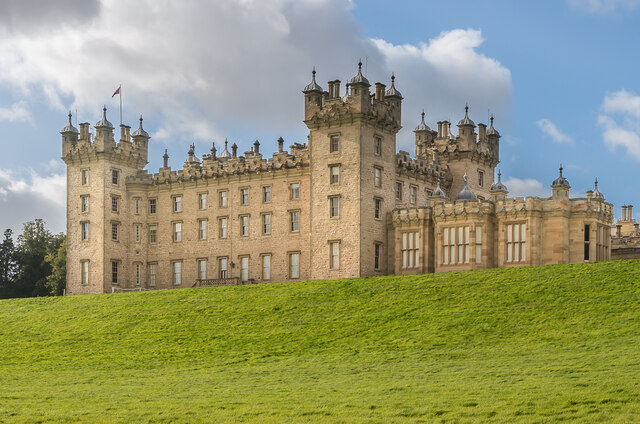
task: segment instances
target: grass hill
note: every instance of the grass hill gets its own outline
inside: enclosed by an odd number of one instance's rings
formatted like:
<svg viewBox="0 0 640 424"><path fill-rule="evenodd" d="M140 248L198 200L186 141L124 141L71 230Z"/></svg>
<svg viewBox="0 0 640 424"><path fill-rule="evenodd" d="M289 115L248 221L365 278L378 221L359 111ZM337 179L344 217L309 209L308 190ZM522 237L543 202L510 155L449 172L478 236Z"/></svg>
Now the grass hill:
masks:
<svg viewBox="0 0 640 424"><path fill-rule="evenodd" d="M632 422L640 419L640 261L609 262L491 270L442 274L269 284L247 286L0 301L0 422L249 422L272 423L322 422L557 422Z"/></svg>

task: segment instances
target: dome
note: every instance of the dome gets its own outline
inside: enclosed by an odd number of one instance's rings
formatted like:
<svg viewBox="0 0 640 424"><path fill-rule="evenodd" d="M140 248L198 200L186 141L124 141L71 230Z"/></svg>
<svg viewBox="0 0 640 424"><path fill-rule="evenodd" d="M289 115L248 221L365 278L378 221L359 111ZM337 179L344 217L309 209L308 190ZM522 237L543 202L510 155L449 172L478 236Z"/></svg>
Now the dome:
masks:
<svg viewBox="0 0 640 424"><path fill-rule="evenodd" d="M475 124L468 116L468 109L470 108L467 106L469 105L465 106L465 115L463 119L459 121L458 125L470 125L475 126Z"/></svg>
<svg viewBox="0 0 640 424"><path fill-rule="evenodd" d="M489 135L495 135L500 136L499 132L494 128L493 123L494 120L493 115L492 115L490 119L490 126L486 134Z"/></svg>
<svg viewBox="0 0 640 424"><path fill-rule="evenodd" d="M425 114L424 110L423 110L421 115L422 117L421 122L414 130L414 132L423 131L431 131L431 128L427 125L426 124L424 120Z"/></svg>
<svg viewBox="0 0 640 424"><path fill-rule="evenodd" d="M461 191L457 194L455 201L476 201L477 199L476 195L469 189L467 182L468 178L466 173L465 172L464 178L464 182L465 182L464 186Z"/></svg>
<svg viewBox="0 0 640 424"><path fill-rule="evenodd" d="M140 125L138 129L132 134L133 137L142 136L140 137L150 138L149 134L143 129L142 125L143 119L142 114L139 119L140 123Z"/></svg>
<svg viewBox="0 0 640 424"><path fill-rule="evenodd" d="M492 192L497 191L501 191L508 192L508 190L506 186L501 182L501 173L499 170L498 177L498 181L491 186L490 191Z"/></svg>
<svg viewBox="0 0 640 424"><path fill-rule="evenodd" d="M595 184L595 188L593 192L593 197L597 199L603 199L604 201L604 196L598 189L598 181L596 177Z"/></svg>
<svg viewBox="0 0 640 424"><path fill-rule="evenodd" d="M312 73L312 79L311 83L304 87L303 93L312 92L312 91L323 92L323 89L316 82L315 76L316 72L314 66Z"/></svg>
<svg viewBox="0 0 640 424"><path fill-rule="evenodd" d="M97 128L101 127L113 129L114 128L112 124L107 120L106 113L107 110L105 105L105 107L103 109L103 116L102 120L97 123L96 123L95 127Z"/></svg>
<svg viewBox="0 0 640 424"><path fill-rule="evenodd" d="M553 182L551 186L552 188L555 187L565 187L570 188L570 185L567 179L563 177L563 171L562 164L559 169L559 177L555 180Z"/></svg>
<svg viewBox="0 0 640 424"><path fill-rule="evenodd" d="M402 99L403 98L400 92L396 89L394 84L395 78L394 74L392 72L391 81L391 86L387 91L386 89L385 96L388 97L398 97Z"/></svg>
<svg viewBox="0 0 640 424"><path fill-rule="evenodd" d="M189 151L188 152L188 156L187 160L185 164L200 164L200 160L195 155L195 146L196 145L192 144Z"/></svg>
<svg viewBox="0 0 640 424"><path fill-rule="evenodd" d="M218 158L223 159L227 159L231 158L231 155L229 151L228 150L228 142L225 138L225 147L223 152L218 155Z"/></svg>
<svg viewBox="0 0 640 424"><path fill-rule="evenodd" d="M370 86L370 84L368 80L362 75L361 70L362 63L361 60L358 64L358 74L354 77L351 79L350 83L353 84L364 84L368 86Z"/></svg>
<svg viewBox="0 0 640 424"><path fill-rule="evenodd" d="M69 118L69 122L68 125L63 128L61 132L64 133L74 133L78 134L78 130L72 125L72 115L70 111L68 117Z"/></svg>
<svg viewBox="0 0 640 424"><path fill-rule="evenodd" d="M436 197L445 198L447 197L445 192L441 189L440 184L440 179L438 179L438 181L436 189L432 192L431 197Z"/></svg>

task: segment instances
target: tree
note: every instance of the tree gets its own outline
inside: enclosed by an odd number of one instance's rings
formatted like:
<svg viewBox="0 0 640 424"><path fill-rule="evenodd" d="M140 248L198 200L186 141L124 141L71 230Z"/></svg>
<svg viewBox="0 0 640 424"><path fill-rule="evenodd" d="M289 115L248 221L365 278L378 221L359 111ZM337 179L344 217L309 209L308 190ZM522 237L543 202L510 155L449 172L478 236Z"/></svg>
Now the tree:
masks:
<svg viewBox="0 0 640 424"><path fill-rule="evenodd" d="M51 295L62 295L66 286L66 273L67 249L66 236L62 236L62 242L56 252L49 252L46 257L47 263L51 266L52 270L50 274L47 278L46 285Z"/></svg>
<svg viewBox="0 0 640 424"><path fill-rule="evenodd" d="M52 235L46 228L43 219L37 219L33 221L25 223L23 232L18 238L17 258L18 268L18 272L13 287L13 296L18 297L43 296L51 295L47 285L47 278L52 272L52 265L46 261L47 254L57 252L64 238L64 234Z"/></svg>
<svg viewBox="0 0 640 424"><path fill-rule="evenodd" d="M14 243L12 237L13 232L10 228L4 231L4 238L0 246L0 298L4 298L11 297L12 283L15 277L16 271L16 253Z"/></svg>

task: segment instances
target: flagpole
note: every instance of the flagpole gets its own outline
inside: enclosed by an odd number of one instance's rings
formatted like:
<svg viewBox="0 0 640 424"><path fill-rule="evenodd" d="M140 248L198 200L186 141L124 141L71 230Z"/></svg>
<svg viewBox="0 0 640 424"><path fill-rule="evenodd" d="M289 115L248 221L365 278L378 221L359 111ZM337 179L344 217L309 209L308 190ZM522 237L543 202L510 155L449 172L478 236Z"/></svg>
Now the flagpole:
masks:
<svg viewBox="0 0 640 424"><path fill-rule="evenodd" d="M123 123L122 118L122 95L121 84L119 88L120 106L120 125L122 126Z"/></svg>

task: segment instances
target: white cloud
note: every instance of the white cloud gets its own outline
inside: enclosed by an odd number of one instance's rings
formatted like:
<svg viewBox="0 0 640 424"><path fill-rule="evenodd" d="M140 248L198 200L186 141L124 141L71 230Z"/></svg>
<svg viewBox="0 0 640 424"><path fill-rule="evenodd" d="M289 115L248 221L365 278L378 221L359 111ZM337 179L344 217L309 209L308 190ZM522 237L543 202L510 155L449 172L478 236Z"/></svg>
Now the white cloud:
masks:
<svg viewBox="0 0 640 424"><path fill-rule="evenodd" d="M0 107L0 121L17 122L31 122L32 118L31 114L26 106L26 102L20 101L8 107Z"/></svg>
<svg viewBox="0 0 640 424"><path fill-rule="evenodd" d="M326 88L326 81L338 78L344 81L355 75L357 58L367 58L367 75L371 82L382 80L388 84L391 72L395 70L397 87L405 95L404 112L406 129L400 135L400 148L409 148L412 143L411 129L418 123L420 110L426 107L428 119L436 120L462 118L464 102L469 102L472 114L483 116L490 107L499 117L505 115L511 99L511 77L508 68L476 51L484 41L480 30L460 29L448 31L417 45L393 45L383 40L367 38L351 13L352 3L347 0L219 0L192 4L176 1L154 1L103 0L101 4L91 4L58 24L30 32L25 31L33 18L23 10L7 20L0 42L0 81L28 95L31 90L41 90L55 110L79 109L81 122L98 120L103 102L111 105L110 118L115 123L118 98L111 99L112 92L122 83L125 114L143 113L161 124L148 130L163 140L222 139L238 128L255 135L241 149L266 132L307 133L302 124L302 88L309 82L311 66L317 66L319 82ZM38 22L47 22L43 14L54 13L55 8L45 7L45 11L38 10Z"/></svg>
<svg viewBox="0 0 640 424"><path fill-rule="evenodd" d="M625 12L632 11L640 7L640 0L567 0L568 4L574 8L591 14L614 14L620 12Z"/></svg>
<svg viewBox="0 0 640 424"><path fill-rule="evenodd" d="M544 118L537 121L537 124L541 131L555 142L560 143L572 143L573 139L568 135L559 130L555 124L548 119Z"/></svg>
<svg viewBox="0 0 640 424"><path fill-rule="evenodd" d="M616 92L605 95L601 108L602 112L598 117L598 123L603 131L603 139L606 144L612 151L620 147L626 150L627 154L631 155L635 160L640 161L640 97L623 89Z"/></svg>
<svg viewBox="0 0 640 424"><path fill-rule="evenodd" d="M523 179L514 177L510 177L504 181L509 191L509 197L520 197L535 196L545 198L551 196L551 189L538 180L529 178Z"/></svg>
<svg viewBox="0 0 640 424"><path fill-rule="evenodd" d="M41 175L32 169L19 173L14 171L0 169L0 219L1 231L10 227L17 234L21 232L23 223L39 218L44 219L49 229L55 232L65 231L66 177L64 173L53 173L46 175Z"/></svg>

